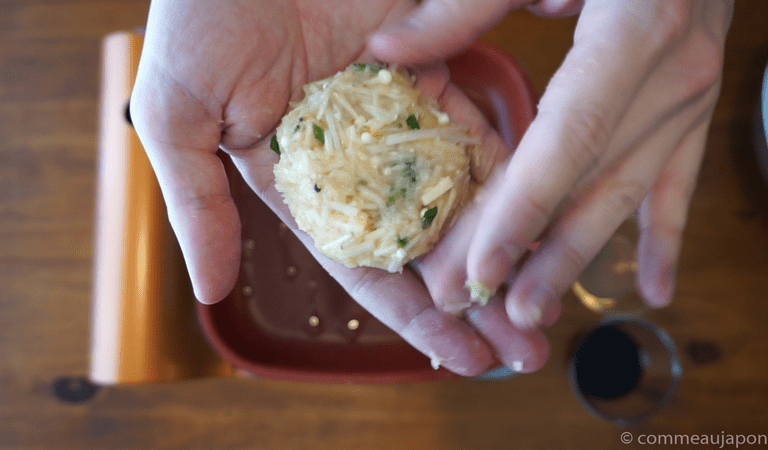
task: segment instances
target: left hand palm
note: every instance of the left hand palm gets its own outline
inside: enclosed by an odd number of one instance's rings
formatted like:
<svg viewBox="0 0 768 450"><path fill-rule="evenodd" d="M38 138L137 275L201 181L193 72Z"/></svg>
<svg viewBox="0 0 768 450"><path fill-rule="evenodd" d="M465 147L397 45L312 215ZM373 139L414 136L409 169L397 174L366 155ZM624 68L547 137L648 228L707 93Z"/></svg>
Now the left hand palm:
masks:
<svg viewBox="0 0 768 450"><path fill-rule="evenodd" d="M278 2L241 0L187 2L156 0L152 3L140 68L130 102L134 124L157 175L168 207L170 220L183 251L198 299L210 303L220 300L231 290L239 273L241 236L238 212L230 194L226 175L215 152L224 148L253 190L295 231L295 223L274 186L272 167L278 157L268 148L268 138L291 102L301 99L303 84L328 76L356 61L372 60L366 51L366 37L384 22L401 18L413 5L403 0L372 2L356 0ZM509 364L527 357L527 370L535 370L546 358L546 343L538 331L525 336L513 330L502 310L494 307L483 310L482 316L496 317L497 327L476 327L436 308L429 290L418 273L410 268L398 275L372 269L348 269L319 255L306 234L296 232L316 257L359 303L426 355L439 357L446 368L465 375L478 374L492 365L497 348L504 348L498 357ZM424 93L437 99L453 120L469 125L483 140L488 162L499 162L509 152L479 112L456 87L449 83L444 66L436 65L420 70L417 83Z"/></svg>

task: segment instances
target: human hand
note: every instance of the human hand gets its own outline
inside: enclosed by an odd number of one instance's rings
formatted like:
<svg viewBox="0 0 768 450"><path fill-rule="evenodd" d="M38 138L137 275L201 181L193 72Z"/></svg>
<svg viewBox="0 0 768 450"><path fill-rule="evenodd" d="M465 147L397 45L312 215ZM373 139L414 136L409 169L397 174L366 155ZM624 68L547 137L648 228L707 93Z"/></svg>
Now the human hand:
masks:
<svg viewBox="0 0 768 450"><path fill-rule="evenodd" d="M207 304L226 297L239 276L241 232L238 213L229 191L228 180L216 152L220 148L227 152L251 188L296 232L296 225L275 186L272 166L279 159L268 147L269 136L292 101L300 100L304 83L329 76L352 62L373 60L366 50L366 36L386 22L402 18L414 5L405 1L370 2L358 0L272 2L248 0L229 0L221 2L184 2L173 0L155 0L151 5L143 53L131 99L132 121L154 168L168 208L170 220L181 246L197 298ZM546 360L546 343L540 331L521 333L506 322L495 328L477 328L455 316L436 309L417 268L407 268L399 275L373 269L348 269L318 254L307 234L296 233L323 265L358 302L423 353L441 361L444 367L464 375L479 374L501 360L509 365L526 358L526 370L535 370ZM509 151L479 112L457 88L449 83L445 67L439 64L420 69L416 82L426 95L434 96L454 121L469 125L473 134L481 137L489 164L507 158ZM494 347L505 347L499 357L494 356ZM482 314L494 312L489 307ZM494 317L505 317L497 311Z"/></svg>
<svg viewBox="0 0 768 450"><path fill-rule="evenodd" d="M579 13L573 47L551 80L539 104L538 114L500 177L489 190L477 219L459 228L428 257L425 278L438 304L450 304L462 301L455 293L460 279L476 280L493 292L500 287L509 320L522 330L552 322L559 313L560 298L618 227L632 213L638 209L641 234L639 245L638 280L642 295L650 306L664 306L671 301L687 212L704 151L708 128L720 88L724 44L734 2L718 0L672 0L637 2L629 0L558 1L554 0L497 0L478 3L470 0L427 0L406 21L385 27L370 38L369 48L376 57L389 62L416 63L441 58L465 46L512 9L527 6L536 13L552 17ZM536 241L542 243L531 255L528 248ZM466 266L450 262L465 257Z"/></svg>

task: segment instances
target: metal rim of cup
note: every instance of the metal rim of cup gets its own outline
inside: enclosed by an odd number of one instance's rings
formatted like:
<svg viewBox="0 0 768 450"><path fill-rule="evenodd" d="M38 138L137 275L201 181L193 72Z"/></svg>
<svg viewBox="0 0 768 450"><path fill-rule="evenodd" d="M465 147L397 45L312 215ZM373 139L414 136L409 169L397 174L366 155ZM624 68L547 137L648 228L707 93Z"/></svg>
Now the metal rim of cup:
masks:
<svg viewBox="0 0 768 450"><path fill-rule="evenodd" d="M762 128L760 131L761 136L758 139L758 143L755 147L756 158L760 173L763 177L766 184L768 184L768 65L767 65L763 75L759 113L762 120Z"/></svg>

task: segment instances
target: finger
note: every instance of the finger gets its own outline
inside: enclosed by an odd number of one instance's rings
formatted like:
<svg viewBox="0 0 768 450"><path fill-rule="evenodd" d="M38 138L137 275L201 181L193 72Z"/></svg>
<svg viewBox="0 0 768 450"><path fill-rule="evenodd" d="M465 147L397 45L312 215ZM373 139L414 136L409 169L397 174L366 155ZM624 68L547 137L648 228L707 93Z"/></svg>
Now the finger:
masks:
<svg viewBox="0 0 768 450"><path fill-rule="evenodd" d="M667 56L644 85L617 130L609 146L607 161L600 161L588 179L596 179L597 186L588 180L589 192L577 189L570 195L578 204L553 231L541 253L550 253L549 257L537 255L537 263L526 267L509 293L507 306L510 316L520 324L534 324L540 311L572 283L585 264L592 259L620 223L636 208L657 179L674 191L676 204L669 199L662 204L669 210L661 210L661 204L654 208L654 215L660 224L655 230L668 226L668 230L683 226L692 187L695 179L704 145L699 134L706 134L706 126L719 91L722 62L722 44L714 41L704 33L695 33L678 46L678 51ZM669 301L679 249L679 230L664 234L649 231L643 239L643 268L639 276L646 300L652 304L661 305ZM621 149L632 149L633 154L614 168L609 167L627 151ZM531 283L526 286L526 277L535 276L539 284ZM542 272L553 269L557 272L541 277ZM654 188L654 192L663 192L668 189Z"/></svg>
<svg viewBox="0 0 768 450"><path fill-rule="evenodd" d="M562 311L562 301L559 299L549 304L547 308L543 311L540 326L540 328L547 328L551 326L558 320L560 315Z"/></svg>
<svg viewBox="0 0 768 450"><path fill-rule="evenodd" d="M369 38L369 48L376 57L384 61L411 64L442 59L468 46L483 32L502 19L511 10L529 4L533 0L492 0L479 2L468 0L426 0L416 10L402 21L387 25Z"/></svg>
<svg viewBox="0 0 768 450"><path fill-rule="evenodd" d="M722 37L698 30L690 33L677 47L677 51L667 56L655 70L653 75L645 84L618 129L610 148L625 148L635 146L653 125L639 126L667 120L687 107L692 112L698 108L703 117L711 116L710 110L719 93L723 57ZM660 224L653 231L649 229L641 239L639 280L643 297L652 306L663 306L671 300L673 290L682 229L685 223L687 209L704 147L706 124L705 129L691 132L672 155L672 159L666 166L651 194L642 202L646 211L651 198L661 198L667 200L658 200L666 209L656 206L653 215ZM589 186L615 158L604 158L585 179L585 185ZM633 209L639 192L637 188L624 200L630 202L629 209ZM582 193L576 188L569 198L578 199ZM668 229L665 234L660 231L665 225ZM600 227L600 223L596 221L595 231ZM681 121L681 130L686 126Z"/></svg>
<svg viewBox="0 0 768 450"><path fill-rule="evenodd" d="M542 312L547 310L570 286L584 268L596 255L621 222L635 210L649 191L670 159L667 155L669 147L678 152L694 152L702 149L689 149L689 143L700 144L697 140L690 138L700 132L711 114L710 98L705 98L681 112L662 126L612 172L605 175L577 204L570 208L554 226L546 240L517 276L506 297L507 312L513 323L522 328L530 328L538 326L542 320ZM660 252L655 246L650 253L663 261L665 269L676 260L675 252ZM688 197L679 200L687 205ZM671 263L669 257L675 258Z"/></svg>
<svg viewBox="0 0 768 450"><path fill-rule="evenodd" d="M139 71L131 97L132 120L157 176L167 206L169 218L184 256L196 296L202 303L214 303L224 298L232 290L238 275L240 256L240 223L236 207L230 195L227 179L221 162L216 155L220 133L217 123L198 102L183 93L178 94L178 86L158 76L150 75L146 64Z"/></svg>
<svg viewBox="0 0 768 450"><path fill-rule="evenodd" d="M644 300L651 306L662 307L670 303L673 297L684 228L687 222L688 212L704 152L709 124L709 120L702 122L687 138L673 155L669 163L662 173L649 194L644 200L640 209L639 220L641 231L638 247L638 283Z"/></svg>
<svg viewBox="0 0 768 450"><path fill-rule="evenodd" d="M476 233L478 225L477 216L480 211L482 193L478 193L476 197L446 234L440 240L435 247L419 264L419 270L438 309L453 313L457 313L469 306L469 294L464 285L466 281L466 256L470 239ZM469 125L471 135L479 137L482 143L479 151L473 151L471 160L472 175L475 180L480 182L488 180L493 169L508 158L511 151L480 111L455 85L448 84L438 99L441 109L449 114L452 122Z"/></svg>
<svg viewBox="0 0 768 450"><path fill-rule="evenodd" d="M618 125L650 72L657 65L664 42L652 34L657 32L657 28L644 29L655 17L626 17L630 13L612 3L596 10L585 5L576 34L574 47L550 83L540 103L538 115L527 131L508 167L502 180L485 206L479 220L484 224L483 232L474 235L468 252L467 269L468 277L495 291L511 268L533 241L539 237L555 212L580 178L603 157ZM593 23L601 24L593 29L586 28ZM600 36L614 36L608 41Z"/></svg>
<svg viewBox="0 0 768 450"><path fill-rule="evenodd" d="M607 150L599 160L589 168L587 173L580 178L579 185L583 187L589 185L626 153L626 149L634 146L644 138L655 124L665 121L686 106L719 89L723 59L723 40L719 41L701 30L692 33L676 46L675 50L664 56L643 85L616 130ZM581 194L578 186L569 193L569 198L577 198Z"/></svg>
<svg viewBox="0 0 768 450"><path fill-rule="evenodd" d="M419 261L417 268L437 308L455 315L459 315L471 305L468 291L464 287L466 279L465 261L469 238L476 232L476 223L473 219L474 213L470 210L465 212L457 221L451 229L425 257Z"/></svg>
<svg viewBox="0 0 768 450"><path fill-rule="evenodd" d="M677 268L682 242L682 234L687 220L688 210L703 157L710 117L682 143L656 182L651 192L644 200L639 211L641 233L638 245L638 282L643 297L650 306L659 307L667 305L673 297ZM702 47L698 53L689 51L688 54L706 58L702 63L692 65L700 67L697 71L699 79L706 73L717 75L711 82L713 91L719 92L721 79L723 43L732 17L733 2L701 2L695 12L699 15L701 22L710 26L712 31L698 34L692 42ZM688 79L695 79L695 74L689 74Z"/></svg>
<svg viewBox="0 0 768 450"><path fill-rule="evenodd" d="M507 319L501 299L494 296L485 307L476 305L467 310L466 319L478 332L482 334L492 349L497 358L504 364L516 372L525 373L533 372L540 369L545 363L549 356L549 347L545 335L539 330L522 331L514 327Z"/></svg>
<svg viewBox="0 0 768 450"><path fill-rule="evenodd" d="M465 285L467 279L465 262L470 238L478 231L478 223L476 218L481 206L476 198L475 203L465 210L448 232L440 240L437 244L417 265L418 272L426 285L437 308L455 315L461 315L465 309L471 306L470 294Z"/></svg>

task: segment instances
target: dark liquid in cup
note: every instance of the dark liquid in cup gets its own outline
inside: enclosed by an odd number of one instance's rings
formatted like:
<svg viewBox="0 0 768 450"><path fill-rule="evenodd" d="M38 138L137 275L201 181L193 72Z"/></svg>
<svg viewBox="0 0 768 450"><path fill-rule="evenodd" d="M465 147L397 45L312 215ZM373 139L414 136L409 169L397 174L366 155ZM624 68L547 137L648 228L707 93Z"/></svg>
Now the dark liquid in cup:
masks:
<svg viewBox="0 0 768 450"><path fill-rule="evenodd" d="M615 399L627 394L635 388L642 377L643 369L640 359L640 349L636 341L629 335L614 325L604 325L597 328L587 336L575 353L573 362L575 367L578 386L584 395L604 399Z"/></svg>

